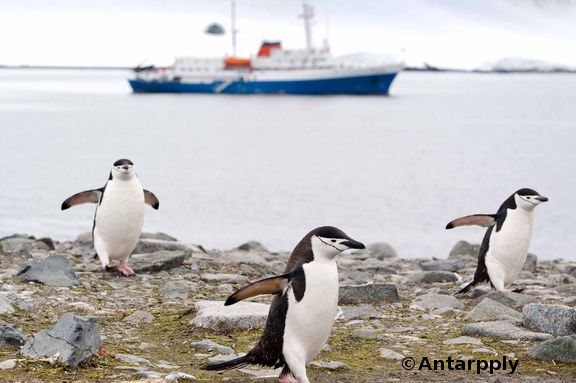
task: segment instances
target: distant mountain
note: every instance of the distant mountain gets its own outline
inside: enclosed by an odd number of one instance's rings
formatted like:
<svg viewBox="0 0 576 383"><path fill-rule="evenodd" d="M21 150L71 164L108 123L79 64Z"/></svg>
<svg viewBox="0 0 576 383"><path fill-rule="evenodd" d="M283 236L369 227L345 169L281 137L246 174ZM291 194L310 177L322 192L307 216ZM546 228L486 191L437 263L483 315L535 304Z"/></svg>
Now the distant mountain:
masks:
<svg viewBox="0 0 576 383"><path fill-rule="evenodd" d="M576 73L576 67L574 67L558 64L551 63L543 60L509 57L507 58L503 58L495 62L484 64L473 71L478 72L487 72L510 73L557 73Z"/></svg>

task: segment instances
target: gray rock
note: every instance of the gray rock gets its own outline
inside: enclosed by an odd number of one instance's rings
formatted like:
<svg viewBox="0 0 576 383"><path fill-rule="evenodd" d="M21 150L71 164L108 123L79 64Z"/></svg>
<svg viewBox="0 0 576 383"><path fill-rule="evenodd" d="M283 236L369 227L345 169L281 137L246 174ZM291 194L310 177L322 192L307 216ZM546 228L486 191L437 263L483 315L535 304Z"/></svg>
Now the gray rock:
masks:
<svg viewBox="0 0 576 383"><path fill-rule="evenodd" d="M447 259L443 260L435 260L422 262L419 264L422 269L426 271L443 271L456 272L467 266L466 265L466 261L461 259Z"/></svg>
<svg viewBox="0 0 576 383"><path fill-rule="evenodd" d="M176 383L185 381L186 382L195 382L197 378L193 376L182 372L173 372L165 376L164 380L168 383Z"/></svg>
<svg viewBox="0 0 576 383"><path fill-rule="evenodd" d="M15 310L6 297L2 295L0 295L0 314L11 314L15 312Z"/></svg>
<svg viewBox="0 0 576 383"><path fill-rule="evenodd" d="M350 337L358 339L373 339L375 336L375 332L374 328L370 327L363 327L353 331L350 335Z"/></svg>
<svg viewBox="0 0 576 383"><path fill-rule="evenodd" d="M390 244L383 242L378 242L370 244L365 249L371 253L372 253L373 257L380 259L393 258L397 256L397 252Z"/></svg>
<svg viewBox="0 0 576 383"><path fill-rule="evenodd" d="M93 355L98 351L101 345L100 333L94 318L88 318L77 316L71 313L66 313L61 317L53 328L47 331L41 331L29 339L22 348L21 351L24 356L35 357L52 357L57 354L59 355L58 360L64 364L73 367L77 367L80 362Z"/></svg>
<svg viewBox="0 0 576 383"><path fill-rule="evenodd" d="M444 341L443 342L444 345L453 345L468 344L472 345L483 346L482 340L466 336L460 336L460 337L448 339Z"/></svg>
<svg viewBox="0 0 576 383"><path fill-rule="evenodd" d="M475 244L471 244L466 241L459 241L453 247L449 254L449 258L469 257L473 258L477 258L480 250L480 245Z"/></svg>
<svg viewBox="0 0 576 383"><path fill-rule="evenodd" d="M249 279L245 275L231 274L218 274L206 273L201 275L201 279L207 282L212 283L233 283L244 284L248 283Z"/></svg>
<svg viewBox="0 0 576 383"><path fill-rule="evenodd" d="M556 336L562 336L576 334L576 309L564 305L538 304L535 303L524 306L522 314L523 316L523 322L525 327L552 334Z"/></svg>
<svg viewBox="0 0 576 383"><path fill-rule="evenodd" d="M65 256L59 255L52 255L39 262L32 263L20 271L17 276L21 281L28 282L36 282L52 286L67 287L77 285L80 283L74 272L70 267L69 261Z"/></svg>
<svg viewBox="0 0 576 383"><path fill-rule="evenodd" d="M159 252L164 251L174 251L183 252L187 256L192 253L192 249L185 244L180 242L168 240L148 239L140 239L137 244L133 252L135 254L147 254Z"/></svg>
<svg viewBox="0 0 576 383"><path fill-rule="evenodd" d="M237 250L249 252L254 252L269 253L268 249L259 242L255 241L249 241L237 247Z"/></svg>
<svg viewBox="0 0 576 383"><path fill-rule="evenodd" d="M531 303L536 303L537 301L534 297L523 294L510 292L504 292L492 290L486 294L482 295L474 301L475 306L483 300L483 299L488 298L492 300L510 307L517 308L521 308L525 305Z"/></svg>
<svg viewBox="0 0 576 383"><path fill-rule="evenodd" d="M151 365L150 361L144 358L135 355L127 354L118 354L114 355L115 358L116 359L124 363L135 364L142 364Z"/></svg>
<svg viewBox="0 0 576 383"><path fill-rule="evenodd" d="M536 272L537 270L537 266L538 258L536 255L529 253L523 266L523 270L525 271Z"/></svg>
<svg viewBox="0 0 576 383"><path fill-rule="evenodd" d="M390 349L383 348L379 350L379 351L381 358L395 360L400 360L404 359L404 355L394 351Z"/></svg>
<svg viewBox="0 0 576 383"><path fill-rule="evenodd" d="M451 272L443 271L423 271L419 272L414 272L408 276L408 281L415 283L435 283L452 282L456 282L458 279L457 275Z"/></svg>
<svg viewBox="0 0 576 383"><path fill-rule="evenodd" d="M361 305L357 306L342 306L341 309L343 313L343 319L347 320L347 321L355 319L367 319L378 318L382 317L382 313L378 311L371 305Z"/></svg>
<svg viewBox="0 0 576 383"><path fill-rule="evenodd" d="M184 280L168 281L160 290L166 297L174 299L186 299L189 297L189 293L196 292L196 284L192 282Z"/></svg>
<svg viewBox="0 0 576 383"><path fill-rule="evenodd" d="M153 233L146 233L142 232L140 236L140 239L147 240L156 240L169 241L176 242L177 240L176 238L169 235L161 232Z"/></svg>
<svg viewBox="0 0 576 383"><path fill-rule="evenodd" d="M392 284L364 284L366 285L344 286L339 287L339 304L375 303L393 303L400 302L400 297L396 285Z"/></svg>
<svg viewBox="0 0 576 383"><path fill-rule="evenodd" d="M437 294L425 294L417 297L413 300L410 307L423 310L429 310L449 308L456 309L461 309L465 306L455 297L449 295Z"/></svg>
<svg viewBox="0 0 576 383"><path fill-rule="evenodd" d="M130 266L136 273L151 272L156 272L164 270L167 270L178 267L182 265L186 257L185 253L182 251L158 251L147 254L136 254L131 257L130 262Z"/></svg>
<svg viewBox="0 0 576 383"><path fill-rule="evenodd" d="M221 345L208 339L205 339L200 341L191 343L189 347L193 350L210 351L216 351L221 354L228 355L237 355L233 348L226 346Z"/></svg>
<svg viewBox="0 0 576 383"><path fill-rule="evenodd" d="M10 369L15 368L17 364L17 360L15 359L10 359L0 362L0 370L6 370Z"/></svg>
<svg viewBox="0 0 576 383"><path fill-rule="evenodd" d="M25 344L25 339L21 332L13 326L9 324L0 323L0 349L12 346L15 347L20 347Z"/></svg>
<svg viewBox="0 0 576 383"><path fill-rule="evenodd" d="M572 284L576 283L576 277L573 276L569 274L552 274L548 276L548 281L553 284L555 285L564 284Z"/></svg>
<svg viewBox="0 0 576 383"><path fill-rule="evenodd" d="M251 252L237 251L239 252L231 252L222 254L215 259L216 262L224 264L229 264L240 265L244 264L249 265L253 265L268 266L269 262L262 256Z"/></svg>
<svg viewBox="0 0 576 383"><path fill-rule="evenodd" d="M477 322L480 321L508 320L521 321L523 317L521 313L507 306L493 300L489 298L485 298L466 315L466 319Z"/></svg>
<svg viewBox="0 0 576 383"><path fill-rule="evenodd" d="M192 325L202 328L224 333L229 333L233 331L244 330L264 327L268 315L269 305L251 302L240 302L230 306L224 306L224 301L200 301L195 304L196 316L192 321Z"/></svg>
<svg viewBox="0 0 576 383"><path fill-rule="evenodd" d="M311 366L318 368L330 370L334 370L349 369L348 365L342 362L336 361L331 361L327 362L323 361L315 361L310 363Z"/></svg>
<svg viewBox="0 0 576 383"><path fill-rule="evenodd" d="M576 296L571 296L563 299L562 302L563 304L571 306L575 306L576 304Z"/></svg>
<svg viewBox="0 0 576 383"><path fill-rule="evenodd" d="M488 322L483 322L467 324L462 327L461 332L462 335L481 337L485 337L497 339L511 339L533 341L540 341L552 338L550 334L529 331L523 328L519 327L508 321L492 321Z"/></svg>
<svg viewBox="0 0 576 383"><path fill-rule="evenodd" d="M576 338L575 334L570 336L564 336L549 340L538 344L527 353L532 357L537 359L568 363L576 363Z"/></svg>
<svg viewBox="0 0 576 383"><path fill-rule="evenodd" d="M129 315L123 319L123 321L132 324L147 323L151 323L154 321L154 317L151 313L146 311L138 310Z"/></svg>
<svg viewBox="0 0 576 383"><path fill-rule="evenodd" d="M31 236L25 235L16 234L11 236L1 238L0 243L4 252L12 254L30 251L34 252L35 251L48 252L46 251L54 250L54 245L51 239L47 238L43 238L38 240Z"/></svg>

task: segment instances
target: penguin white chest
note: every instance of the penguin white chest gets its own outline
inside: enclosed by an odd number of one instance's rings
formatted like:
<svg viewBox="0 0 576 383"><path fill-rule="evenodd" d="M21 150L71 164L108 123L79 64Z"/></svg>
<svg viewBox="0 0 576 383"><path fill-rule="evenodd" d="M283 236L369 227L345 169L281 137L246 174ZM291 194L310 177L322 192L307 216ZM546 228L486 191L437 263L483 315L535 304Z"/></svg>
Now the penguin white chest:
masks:
<svg viewBox="0 0 576 383"><path fill-rule="evenodd" d="M486 256L486 263L489 273L492 268L491 279L493 274L499 274L505 285L512 283L518 276L521 271L526 259L531 240L533 223L533 212L518 208L516 209L509 209L501 229L497 232L495 227L491 235L488 252Z"/></svg>
<svg viewBox="0 0 576 383"><path fill-rule="evenodd" d="M286 316L283 351L285 356L290 355L306 363L318 355L326 342L331 332L337 310L339 286L337 263L333 260L317 260L303 265L306 284L304 296L298 303L292 290L288 290L288 308Z"/></svg>
<svg viewBox="0 0 576 383"><path fill-rule="evenodd" d="M114 180L108 183L101 202L97 209L95 221L94 236L96 250L99 254L105 253L112 259L125 259L131 254L140 236L144 218L144 192L138 179L134 177L129 180Z"/></svg>

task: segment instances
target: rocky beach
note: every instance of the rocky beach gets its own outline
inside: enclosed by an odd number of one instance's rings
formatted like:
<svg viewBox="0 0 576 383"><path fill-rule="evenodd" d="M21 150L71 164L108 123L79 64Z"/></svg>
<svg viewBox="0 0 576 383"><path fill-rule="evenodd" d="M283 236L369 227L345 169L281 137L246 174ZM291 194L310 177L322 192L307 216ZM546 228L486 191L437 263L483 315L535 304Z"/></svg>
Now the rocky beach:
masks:
<svg viewBox="0 0 576 383"><path fill-rule="evenodd" d="M176 382L180 381L217 382L275 381L278 371L255 367L221 373L204 371L202 366L247 352L257 340L264 326L271 297L267 296L225 307L222 302L236 289L251 281L282 273L290 252L270 252L257 242L248 242L232 250L208 250L199 245L185 244L166 234L143 234L129 263L138 275L127 279L114 272L104 273L94 256L91 235L86 232L73 241L59 242L54 239L17 235L0 239L0 381L5 382ZM524 288L521 294L477 290L472 296L454 297L461 284L470 279L476 267L477 245L459 241L445 259L421 258L404 258L385 242L368 245L367 249L339 256L340 286L340 307L332 334L326 346L309 368L309 376L312 382L441 382L445 381L534 382L564 382L576 380L576 263L563 260L541 261L531 254L515 287ZM403 368L401 361L407 357L415 358L416 366L423 357L439 360L500 360L504 357L517 364L516 372L504 371L434 371Z"/></svg>

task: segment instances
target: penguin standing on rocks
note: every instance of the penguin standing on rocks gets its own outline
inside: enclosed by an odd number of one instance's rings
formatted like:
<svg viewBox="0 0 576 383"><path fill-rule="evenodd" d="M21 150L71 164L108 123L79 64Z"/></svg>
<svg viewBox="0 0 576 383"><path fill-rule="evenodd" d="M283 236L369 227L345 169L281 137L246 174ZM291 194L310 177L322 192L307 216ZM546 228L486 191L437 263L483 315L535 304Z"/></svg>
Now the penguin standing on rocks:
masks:
<svg viewBox="0 0 576 383"><path fill-rule="evenodd" d="M319 354L330 335L337 310L339 287L338 271L335 256L344 251L350 249L364 249L364 244L354 240L337 228L329 226L313 229L301 240L292 252L285 270L285 274L261 280L241 288L227 299L224 305L231 305L245 299L262 294L276 294L270 308L265 330L257 345L243 357L206 367L210 370L224 370L243 367L249 364L255 364L277 368L283 367L278 382L310 383L306 373L306 365Z"/></svg>
<svg viewBox="0 0 576 383"><path fill-rule="evenodd" d="M110 260L118 260L117 270L125 276L130 276L136 273L127 265L127 261L138 242L143 224L144 214L144 205L147 204L158 210L159 202L156 196L151 192L142 188L141 184L135 173L132 161L125 159L120 159L114 163L107 182L103 188L84 191L67 198L62 204L61 209L65 210L73 206L86 203L93 203L97 204L92 232L95 250L104 270L110 270Z"/></svg>
<svg viewBox="0 0 576 383"><path fill-rule="evenodd" d="M520 273L526 260L532 235L534 211L535 207L548 199L532 189L525 188L517 191L502 203L496 214L477 214L456 219L447 225L445 229L451 229L459 226L474 225L488 227L480 248L477 268L472 282L455 294L467 293L478 284L488 283L498 291L508 291L509 285L515 281ZM518 292L522 290L514 290Z"/></svg>

